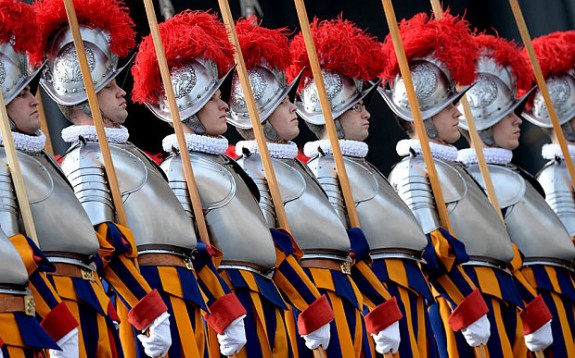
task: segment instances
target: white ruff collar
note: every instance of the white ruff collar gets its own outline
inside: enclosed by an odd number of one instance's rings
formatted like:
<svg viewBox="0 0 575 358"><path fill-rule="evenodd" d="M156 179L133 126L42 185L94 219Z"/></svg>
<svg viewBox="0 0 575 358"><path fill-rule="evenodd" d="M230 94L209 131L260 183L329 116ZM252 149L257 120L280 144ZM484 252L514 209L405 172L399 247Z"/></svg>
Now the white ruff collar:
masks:
<svg viewBox="0 0 575 358"><path fill-rule="evenodd" d="M228 141L224 136L214 137L192 134L185 134L185 138L188 150L193 151L216 155L224 155L228 147ZM162 142L164 151L169 153L173 150L180 150L177 142L177 138L175 134L172 134L165 137Z"/></svg>
<svg viewBox="0 0 575 358"><path fill-rule="evenodd" d="M511 150L506 149L502 148L483 148L483 151L487 164L492 164L505 165L510 163L512 159L513 155ZM476 164L478 163L477 157L474 148L467 148L459 151L457 160L465 165Z"/></svg>
<svg viewBox="0 0 575 358"><path fill-rule="evenodd" d="M369 148L367 144L363 142L359 141L347 140L339 140L339 144L342 152L342 155L361 158L365 158L368 153ZM318 149L321 149L323 153L327 154L331 154L332 152L331 142L328 140L320 140L316 141L305 143L304 150L304 154L309 157L312 157L318 154Z"/></svg>
<svg viewBox="0 0 575 358"><path fill-rule="evenodd" d="M87 141L97 141L97 135L95 126L91 125L84 125L80 126L72 125L71 126L64 128L61 133L62 138L65 142L72 143L78 142L80 137L81 137ZM119 128L104 128L108 142L118 144L126 143L129 137L129 133L126 127L122 126Z"/></svg>
<svg viewBox="0 0 575 358"><path fill-rule="evenodd" d="M46 136L42 131L38 130L35 135L29 135L17 132L12 132L12 134L15 146L16 149L24 152L33 153L37 153L43 150L45 146L46 140ZM2 137L0 135L0 145L4 144Z"/></svg>
<svg viewBox="0 0 575 358"><path fill-rule="evenodd" d="M433 158L442 160L447 161L456 161L458 153L456 147L451 145L446 145L429 142L429 144ZM396 150L399 156L405 156L410 155L410 149L414 151L417 154L422 154L421 146L419 140L404 139L399 141L396 146Z"/></svg>
<svg viewBox="0 0 575 358"><path fill-rule="evenodd" d="M563 159L564 157L560 147L558 144L546 144L542 146L542 150L541 153L543 158L549 160L557 158ZM575 160L575 146L573 145L568 145L568 150L570 154L571 158Z"/></svg>
<svg viewBox="0 0 575 358"><path fill-rule="evenodd" d="M267 147L271 158L286 159L294 159L298 154L298 149L297 144L291 141L285 144L281 143L273 143L267 142ZM244 148L253 153L259 153L257 143L255 140L250 140L248 141L240 141L236 143L236 154L240 156L244 154L243 151Z"/></svg>

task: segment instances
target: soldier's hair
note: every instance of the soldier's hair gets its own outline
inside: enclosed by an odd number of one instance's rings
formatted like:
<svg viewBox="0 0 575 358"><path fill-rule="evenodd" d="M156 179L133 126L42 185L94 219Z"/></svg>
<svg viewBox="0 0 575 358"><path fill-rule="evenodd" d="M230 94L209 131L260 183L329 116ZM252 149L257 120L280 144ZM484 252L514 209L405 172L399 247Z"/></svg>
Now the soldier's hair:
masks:
<svg viewBox="0 0 575 358"><path fill-rule="evenodd" d="M277 133L269 121L270 120L265 120L262 124L262 128L265 136L267 140L274 141L274 142L280 140ZM255 140L255 135L252 128L246 129L241 129L236 127L237 131L243 139L248 140Z"/></svg>
<svg viewBox="0 0 575 358"><path fill-rule="evenodd" d="M88 101L85 101L73 106L69 106L58 104L58 107L65 118L70 122L75 123L76 115L79 111L91 117L92 116L90 108Z"/></svg>
<svg viewBox="0 0 575 358"><path fill-rule="evenodd" d="M415 128L413 123L405 120L396 115L394 115L395 120L399 127L410 137L414 136L415 134Z"/></svg>
<svg viewBox="0 0 575 358"><path fill-rule="evenodd" d="M324 136L326 131L325 126L326 125L317 125L304 121L307 126L310 130L318 139L322 139Z"/></svg>
<svg viewBox="0 0 575 358"><path fill-rule="evenodd" d="M255 138L255 136L253 131L251 128L247 129L243 129L239 128L236 127L236 130L244 140L254 140Z"/></svg>

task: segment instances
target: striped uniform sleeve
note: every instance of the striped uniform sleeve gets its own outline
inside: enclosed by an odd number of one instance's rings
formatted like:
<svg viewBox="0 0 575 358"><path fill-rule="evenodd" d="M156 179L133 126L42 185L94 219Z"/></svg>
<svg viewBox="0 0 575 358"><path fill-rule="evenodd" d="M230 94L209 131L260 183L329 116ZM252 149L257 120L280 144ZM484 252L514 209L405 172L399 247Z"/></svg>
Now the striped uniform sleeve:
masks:
<svg viewBox="0 0 575 358"><path fill-rule="evenodd" d="M195 253L193 259L193 265L197 275L198 283L207 303L210 312L204 315L206 322L217 332L221 334L227 327L233 321L247 313L245 309L239 300L218 272L215 263L221 261L223 254L214 247L208 245L198 240Z"/></svg>
<svg viewBox="0 0 575 358"><path fill-rule="evenodd" d="M448 321L451 328L456 331L466 327L487 313L489 310L478 288L464 270L461 264L469 260L464 244L446 230L440 228L426 235L429 242L424 253L426 263L422 268L428 274L430 282L436 291L454 307Z"/></svg>
<svg viewBox="0 0 575 358"><path fill-rule="evenodd" d="M98 254L100 261L100 269L103 277L113 288L130 309L128 320L136 327L147 327L161 314L168 310L157 290L152 290L150 286L139 271L136 261L138 254L133 235L129 229L120 225L109 222L105 222L95 227L100 246Z"/></svg>
<svg viewBox="0 0 575 358"><path fill-rule="evenodd" d="M53 272L54 268L34 242L25 236L19 234L9 238L21 256L29 276L29 287L35 302L36 313L41 318L41 325L54 341L58 341L72 330L78 326L78 323L65 304L61 300L54 288L48 279L45 272Z"/></svg>
<svg viewBox="0 0 575 358"><path fill-rule="evenodd" d="M393 323L401 319L403 315L397 303L396 298L391 296L387 289L379 279L371 267L370 248L366 238L362 231L358 228L352 228L347 230L352 250L351 254L355 258L355 262L351 269L351 275L354 282L362 293L365 304L370 308L370 313L366 314L364 318L366 325L366 329L369 333L376 334Z"/></svg>
<svg viewBox="0 0 575 358"><path fill-rule="evenodd" d="M525 305L525 309L520 312L520 316L523 323L524 334L529 334L536 331L552 319L552 315L543 298L529 282L520 270L523 264L522 256L517 246L513 243L514 256L510 265L513 278L523 301Z"/></svg>
<svg viewBox="0 0 575 358"><path fill-rule="evenodd" d="M304 255L290 234L283 230L271 229L276 251L276 268L273 280L276 285L280 290L286 300L301 313L298 317L298 330L300 334L307 334L316 330L334 319L333 311L326 297L321 295L317 288L299 264L299 259Z"/></svg>

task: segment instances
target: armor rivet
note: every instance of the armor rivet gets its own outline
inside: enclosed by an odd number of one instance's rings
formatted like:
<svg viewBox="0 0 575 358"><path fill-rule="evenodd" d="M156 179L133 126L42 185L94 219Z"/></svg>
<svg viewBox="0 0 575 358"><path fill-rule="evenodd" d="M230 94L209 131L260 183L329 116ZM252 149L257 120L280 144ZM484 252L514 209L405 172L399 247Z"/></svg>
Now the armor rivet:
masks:
<svg viewBox="0 0 575 358"><path fill-rule="evenodd" d="M77 93L77 89L73 89L72 91L73 93Z"/></svg>
<svg viewBox="0 0 575 358"><path fill-rule="evenodd" d="M189 101L188 100L187 105L191 106L192 105L192 101Z"/></svg>
<svg viewBox="0 0 575 358"><path fill-rule="evenodd" d="M200 99L201 97L201 96L199 93L196 97L198 98L196 99Z"/></svg>
<svg viewBox="0 0 575 358"><path fill-rule="evenodd" d="M68 93L68 90L64 90L64 93Z"/></svg>

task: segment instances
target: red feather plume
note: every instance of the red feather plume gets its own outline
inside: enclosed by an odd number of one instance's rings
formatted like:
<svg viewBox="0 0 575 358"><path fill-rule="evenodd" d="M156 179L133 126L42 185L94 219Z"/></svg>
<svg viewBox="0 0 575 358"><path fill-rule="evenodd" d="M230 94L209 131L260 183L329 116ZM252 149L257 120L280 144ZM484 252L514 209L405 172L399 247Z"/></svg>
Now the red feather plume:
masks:
<svg viewBox="0 0 575 358"><path fill-rule="evenodd" d="M430 19L426 13L420 13L407 20L402 20L398 25L408 61L431 55L443 62L450 72L452 80L461 85L469 85L475 80L475 62L477 55L475 44L467 21L446 12L441 19ZM391 82L399 72L399 67L392 40L389 34L382 45L387 63L381 77Z"/></svg>
<svg viewBox="0 0 575 358"><path fill-rule="evenodd" d="M497 36L485 34L481 34L474 37L480 55L487 51L485 54L493 59L502 66L506 67L509 66L517 79L517 89L518 93L523 93L531 88L534 80L534 76L529 63L525 58L521 56L521 48L518 47L516 43Z"/></svg>
<svg viewBox="0 0 575 358"><path fill-rule="evenodd" d="M33 6L16 0L0 0L0 43L12 42L14 50L18 52L36 52L39 42L38 34L39 34Z"/></svg>
<svg viewBox="0 0 575 358"><path fill-rule="evenodd" d="M340 17L333 20L320 21L316 19L310 24L313 38L319 58L320 65L324 70L341 73L346 76L366 81L374 78L383 70L385 58L376 39L351 22ZM303 77L312 77L311 70L302 33L298 33L291 42L290 47L292 55L292 63L286 72L289 82L304 68ZM304 85L302 80L300 88Z"/></svg>
<svg viewBox="0 0 575 358"><path fill-rule="evenodd" d="M264 61L281 71L285 71L291 62L291 55L289 49L288 28L272 29L261 27L255 18L251 17L238 20L236 24L236 30L242 53L246 67L250 69L261 64Z"/></svg>
<svg viewBox="0 0 575 358"><path fill-rule="evenodd" d="M73 0L74 5L79 24L92 28L100 29L106 32L110 35L110 43L111 51L121 58L127 57L135 46L135 33L133 20L129 17L128 7L122 2L118 0ZM41 31L40 52L33 54L35 59L41 59L44 51L47 51L47 46L55 32L68 25L67 16L63 0L42 0L35 3L38 23Z"/></svg>
<svg viewBox="0 0 575 358"><path fill-rule="evenodd" d="M201 11L185 11L160 24L159 27L169 68L177 68L189 63L192 59L199 58L209 59L214 62L217 66L220 77L229 71L233 65L233 56L234 52L229 42L226 29L215 15ZM162 87L160 72L151 34L142 39L132 70L134 85L131 98L138 103L156 103Z"/></svg>
<svg viewBox="0 0 575 358"><path fill-rule="evenodd" d="M575 67L575 30L561 32L556 32L536 38L532 42L542 73L545 78L551 75L559 75L567 72ZM524 58L529 62L528 52L524 49L522 53Z"/></svg>

